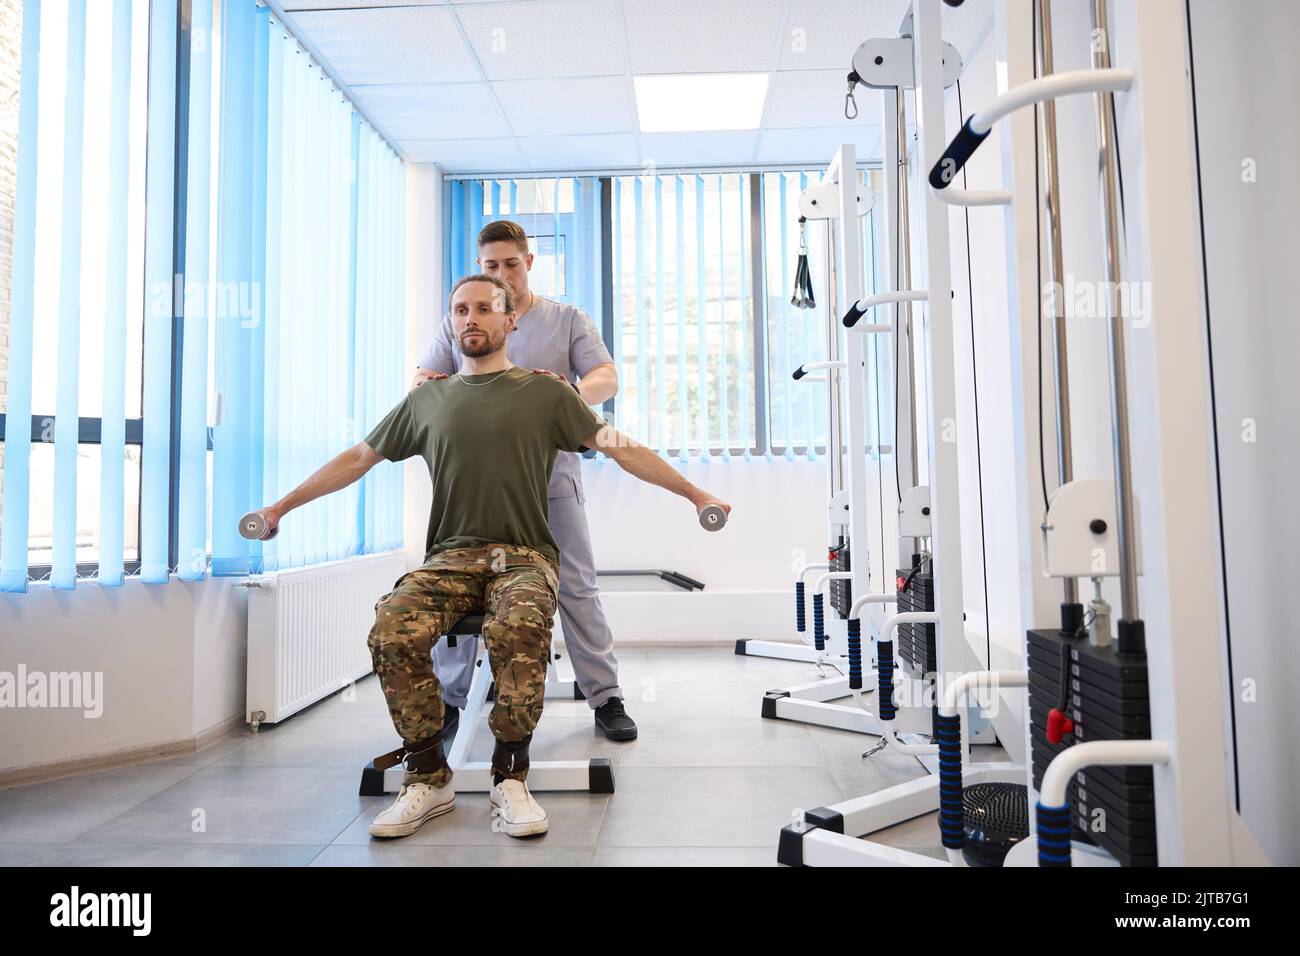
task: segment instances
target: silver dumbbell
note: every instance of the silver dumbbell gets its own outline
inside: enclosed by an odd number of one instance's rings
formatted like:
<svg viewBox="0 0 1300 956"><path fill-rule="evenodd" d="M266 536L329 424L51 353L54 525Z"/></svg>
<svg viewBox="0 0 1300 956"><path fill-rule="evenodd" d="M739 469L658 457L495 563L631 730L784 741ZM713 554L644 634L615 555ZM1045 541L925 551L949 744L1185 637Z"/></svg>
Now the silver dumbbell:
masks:
<svg viewBox="0 0 1300 956"><path fill-rule="evenodd" d="M708 505L699 513L699 522L706 531L719 531L725 526L727 519L727 514L719 505Z"/></svg>
<svg viewBox="0 0 1300 956"><path fill-rule="evenodd" d="M247 539L254 540L267 540L276 536L278 528L269 531L269 524L264 515L259 512L251 512L246 514L240 519L239 526L240 534Z"/></svg>

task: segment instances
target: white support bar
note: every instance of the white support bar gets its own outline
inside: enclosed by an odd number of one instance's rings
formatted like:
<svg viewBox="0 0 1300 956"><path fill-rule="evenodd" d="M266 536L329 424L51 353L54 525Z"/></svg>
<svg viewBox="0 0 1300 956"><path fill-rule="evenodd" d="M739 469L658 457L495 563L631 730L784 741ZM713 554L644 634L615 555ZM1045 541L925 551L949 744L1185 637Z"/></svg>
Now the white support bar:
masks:
<svg viewBox="0 0 1300 956"><path fill-rule="evenodd" d="M970 207L1010 205L1013 196L1009 191L1000 189L990 190L968 190L951 186L941 191L929 186L929 191L934 198L941 202L952 205Z"/></svg>
<svg viewBox="0 0 1300 956"><path fill-rule="evenodd" d="M1061 751L1048 765L1042 777L1039 801L1045 808L1066 806L1068 783L1079 770L1093 766L1163 765L1170 761L1170 749L1167 742L1155 740L1098 740L1078 743Z"/></svg>
<svg viewBox="0 0 1300 956"><path fill-rule="evenodd" d="M1132 70L1118 68L1077 70L1056 73L1027 82L1011 89L997 97L982 110L972 115L969 121L970 130L979 135L987 134L998 120L1021 108L1046 100L1074 94L1088 94L1128 90L1135 76Z"/></svg>

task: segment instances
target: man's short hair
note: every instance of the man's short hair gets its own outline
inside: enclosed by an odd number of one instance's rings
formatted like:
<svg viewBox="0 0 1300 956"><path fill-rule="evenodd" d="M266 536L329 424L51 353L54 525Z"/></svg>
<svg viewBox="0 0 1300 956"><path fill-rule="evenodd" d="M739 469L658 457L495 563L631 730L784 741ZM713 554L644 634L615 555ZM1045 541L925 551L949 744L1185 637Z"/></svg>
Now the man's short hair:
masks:
<svg viewBox="0 0 1300 956"><path fill-rule="evenodd" d="M495 242L513 242L525 255L530 251L526 232L518 223L507 220L500 220L489 223L483 227L478 236L477 244L480 249L487 244Z"/></svg>
<svg viewBox="0 0 1300 956"><path fill-rule="evenodd" d="M504 307L502 311L508 313L514 311L514 296L509 287L505 282L498 278L484 274L472 274L459 279L453 286L449 299L449 309L457 291L463 286L469 283L480 282L495 286L501 294Z"/></svg>

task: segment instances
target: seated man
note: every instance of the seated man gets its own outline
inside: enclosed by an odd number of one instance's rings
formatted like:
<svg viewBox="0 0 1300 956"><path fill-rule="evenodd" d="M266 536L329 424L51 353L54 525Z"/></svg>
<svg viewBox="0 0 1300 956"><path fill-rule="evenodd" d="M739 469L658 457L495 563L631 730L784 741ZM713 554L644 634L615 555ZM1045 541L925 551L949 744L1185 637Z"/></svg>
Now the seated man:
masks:
<svg viewBox="0 0 1300 956"><path fill-rule="evenodd" d="M384 458L396 461L422 454L434 485L424 565L396 581L394 590L379 601L368 643L395 727L406 749L404 784L394 804L373 820L372 835L394 837L413 834L425 821L454 808L452 777L443 749L444 696L431 662L432 648L462 615L484 612L483 635L497 692L488 722L496 739L490 807L507 835L527 836L546 832L547 816L527 790L528 746L541 714L558 580L558 553L547 523L547 485L558 450L600 449L632 475L689 499L699 512L710 504L729 507L687 481L656 454L606 426L565 382L510 365L504 347L517 319L509 287L496 278L476 274L460 280L451 292L451 317L464 361L457 376L428 382L411 391L362 442L336 457L278 502L261 510L272 530L291 509L348 486Z"/></svg>

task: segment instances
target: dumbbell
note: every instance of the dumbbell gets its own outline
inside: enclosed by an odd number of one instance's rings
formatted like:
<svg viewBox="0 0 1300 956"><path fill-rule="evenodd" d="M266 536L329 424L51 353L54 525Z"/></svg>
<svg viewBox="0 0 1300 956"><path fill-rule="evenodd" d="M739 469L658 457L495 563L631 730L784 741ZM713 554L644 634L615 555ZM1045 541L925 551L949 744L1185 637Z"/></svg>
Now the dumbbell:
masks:
<svg viewBox="0 0 1300 956"><path fill-rule="evenodd" d="M279 529L269 530L269 524L264 515L259 512L251 512L246 514L240 519L239 526L240 533L244 538L252 540L267 540L275 537Z"/></svg>
<svg viewBox="0 0 1300 956"><path fill-rule="evenodd" d="M699 513L699 522L706 531L719 531L725 526L727 519L727 513L718 505L708 505Z"/></svg>

